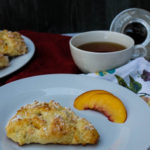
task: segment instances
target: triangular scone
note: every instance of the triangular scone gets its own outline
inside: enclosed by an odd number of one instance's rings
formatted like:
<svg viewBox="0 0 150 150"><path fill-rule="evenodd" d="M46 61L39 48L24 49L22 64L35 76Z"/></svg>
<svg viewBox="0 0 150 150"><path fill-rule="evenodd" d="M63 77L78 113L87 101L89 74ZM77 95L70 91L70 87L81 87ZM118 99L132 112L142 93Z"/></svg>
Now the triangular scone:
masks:
<svg viewBox="0 0 150 150"><path fill-rule="evenodd" d="M2 30L4 31L0 31L0 53L4 54L2 55L7 55L12 57L22 55L26 53L27 53L28 50L23 38L19 32L14 32L6 30Z"/></svg>
<svg viewBox="0 0 150 150"><path fill-rule="evenodd" d="M89 144L96 144L99 138L99 134L98 133L91 123L89 123L86 119L78 117L75 113L65 107L63 107L59 104L53 101L51 101L48 103L35 101L33 104L28 104L20 109L21 110L18 110L15 116L11 118L6 127L6 132L8 137L19 144L20 145L28 144L32 143L49 144L47 143L62 144L80 144L84 145Z"/></svg>

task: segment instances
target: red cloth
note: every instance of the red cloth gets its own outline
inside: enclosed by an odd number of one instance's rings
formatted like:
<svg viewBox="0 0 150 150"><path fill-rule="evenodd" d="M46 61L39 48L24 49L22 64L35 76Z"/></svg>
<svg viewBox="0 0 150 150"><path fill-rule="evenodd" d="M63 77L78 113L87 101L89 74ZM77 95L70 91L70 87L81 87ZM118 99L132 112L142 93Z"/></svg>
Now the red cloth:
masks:
<svg viewBox="0 0 150 150"><path fill-rule="evenodd" d="M45 74L60 73L81 73L74 63L72 58L71 55L69 47L69 41L70 37L66 36L63 36L58 34L44 33L29 31L20 31L21 34L26 36L30 38L33 42L35 45L35 53L32 59L23 67L17 71L8 76L5 77L0 80L0 85L23 78L32 76Z"/></svg>

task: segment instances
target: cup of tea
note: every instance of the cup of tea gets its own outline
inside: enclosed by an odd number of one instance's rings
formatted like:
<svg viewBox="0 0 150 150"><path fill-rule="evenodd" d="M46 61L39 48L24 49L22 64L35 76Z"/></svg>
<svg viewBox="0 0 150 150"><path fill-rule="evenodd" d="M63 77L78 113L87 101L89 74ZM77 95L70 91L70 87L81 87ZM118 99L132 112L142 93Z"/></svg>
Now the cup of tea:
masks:
<svg viewBox="0 0 150 150"><path fill-rule="evenodd" d="M94 72L104 71L115 68L119 67L127 63L128 61L137 57L144 56L142 57L146 56L147 50L146 48L141 45L135 45L134 40L130 37L127 35L118 32L106 31L88 31L90 32L85 32L78 34L74 36L70 39L69 44L71 52L72 57L75 63L80 70L85 73Z"/></svg>

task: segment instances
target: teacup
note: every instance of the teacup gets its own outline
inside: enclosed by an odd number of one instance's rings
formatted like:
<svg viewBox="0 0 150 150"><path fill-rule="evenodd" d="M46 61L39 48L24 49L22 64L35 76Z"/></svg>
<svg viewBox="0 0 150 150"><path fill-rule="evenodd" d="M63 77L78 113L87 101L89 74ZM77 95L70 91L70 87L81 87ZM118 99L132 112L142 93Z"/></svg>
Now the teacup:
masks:
<svg viewBox="0 0 150 150"><path fill-rule="evenodd" d="M127 63L128 61L137 57L144 56L142 57L146 56L147 50L146 48L141 45L136 45L135 47L134 41L132 38L124 34L116 32L108 31L90 31L88 32L84 32L79 34L72 37L69 42L71 53L72 56L75 63L81 71L85 73L92 72L97 72L104 71L115 68L119 67ZM79 46L87 43L91 43L94 42L106 42L115 43L123 46L126 47L122 50L110 52L99 52L87 51L79 48Z"/></svg>

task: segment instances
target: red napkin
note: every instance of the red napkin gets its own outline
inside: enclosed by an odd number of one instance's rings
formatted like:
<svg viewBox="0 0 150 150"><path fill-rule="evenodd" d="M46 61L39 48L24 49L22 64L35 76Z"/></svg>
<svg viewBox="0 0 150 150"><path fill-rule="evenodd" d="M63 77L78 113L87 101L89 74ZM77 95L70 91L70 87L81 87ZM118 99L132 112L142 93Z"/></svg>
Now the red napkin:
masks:
<svg viewBox="0 0 150 150"><path fill-rule="evenodd" d="M21 34L26 36L32 40L35 45L36 49L35 48L35 53L32 59L23 67L17 71L8 76L5 77L0 80L0 85L14 81L22 78L29 77L37 75L47 74L58 73L81 73L74 63L72 58L71 55L69 47L69 41L70 37L57 34L45 33L29 31L20 31Z"/></svg>

